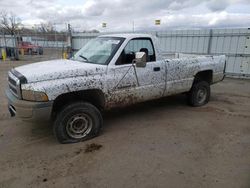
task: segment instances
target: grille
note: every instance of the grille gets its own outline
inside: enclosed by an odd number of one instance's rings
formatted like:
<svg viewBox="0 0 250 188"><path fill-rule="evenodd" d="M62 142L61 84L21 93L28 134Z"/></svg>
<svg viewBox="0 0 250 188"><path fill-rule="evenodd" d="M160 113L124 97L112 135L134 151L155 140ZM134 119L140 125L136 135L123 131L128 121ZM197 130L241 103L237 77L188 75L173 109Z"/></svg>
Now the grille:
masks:
<svg viewBox="0 0 250 188"><path fill-rule="evenodd" d="M18 78L16 78L10 71L8 77L9 88L12 93L18 98L19 98L20 94L20 86L19 82L20 83Z"/></svg>
<svg viewBox="0 0 250 188"><path fill-rule="evenodd" d="M16 85L16 81L9 76L9 80L8 78L10 84L15 85Z"/></svg>

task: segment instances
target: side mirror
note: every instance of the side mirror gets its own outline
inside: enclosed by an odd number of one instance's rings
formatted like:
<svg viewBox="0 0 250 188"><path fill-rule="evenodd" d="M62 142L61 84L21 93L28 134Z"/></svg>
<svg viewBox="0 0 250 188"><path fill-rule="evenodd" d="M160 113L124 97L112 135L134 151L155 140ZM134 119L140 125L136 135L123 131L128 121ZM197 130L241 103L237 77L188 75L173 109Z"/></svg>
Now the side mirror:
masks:
<svg viewBox="0 0 250 188"><path fill-rule="evenodd" d="M146 53L144 52L136 52L135 55L135 59L133 61L136 65L136 67L146 67Z"/></svg>

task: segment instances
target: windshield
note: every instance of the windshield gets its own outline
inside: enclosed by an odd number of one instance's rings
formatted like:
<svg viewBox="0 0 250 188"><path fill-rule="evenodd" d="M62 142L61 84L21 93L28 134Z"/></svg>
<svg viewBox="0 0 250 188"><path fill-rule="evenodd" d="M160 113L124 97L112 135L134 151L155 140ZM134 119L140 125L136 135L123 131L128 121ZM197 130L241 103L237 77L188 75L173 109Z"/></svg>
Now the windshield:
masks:
<svg viewBox="0 0 250 188"><path fill-rule="evenodd" d="M91 40L78 51L72 58L74 60L81 61L89 63L99 64L103 64L103 65L107 64L118 49L123 41L124 40L123 38L111 37L99 37Z"/></svg>

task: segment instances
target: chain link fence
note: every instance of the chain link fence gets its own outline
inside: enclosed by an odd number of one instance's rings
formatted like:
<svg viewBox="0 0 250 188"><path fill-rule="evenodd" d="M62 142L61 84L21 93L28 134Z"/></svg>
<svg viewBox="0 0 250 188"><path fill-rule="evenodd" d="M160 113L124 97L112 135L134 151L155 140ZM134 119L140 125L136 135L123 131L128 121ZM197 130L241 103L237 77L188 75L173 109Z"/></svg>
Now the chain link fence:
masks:
<svg viewBox="0 0 250 188"><path fill-rule="evenodd" d="M68 33L61 33L57 32L51 33L42 33L29 33L12 35L0 34L0 58L3 60L7 59L16 60L27 60L36 56L48 56L48 59L65 58L69 52L70 40L69 42L70 36Z"/></svg>

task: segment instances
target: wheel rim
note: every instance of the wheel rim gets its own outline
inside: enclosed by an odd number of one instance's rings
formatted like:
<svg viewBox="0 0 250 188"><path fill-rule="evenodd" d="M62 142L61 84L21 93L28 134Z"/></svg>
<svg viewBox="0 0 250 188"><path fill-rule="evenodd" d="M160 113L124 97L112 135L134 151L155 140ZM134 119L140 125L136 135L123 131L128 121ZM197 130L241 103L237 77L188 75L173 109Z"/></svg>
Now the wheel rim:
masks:
<svg viewBox="0 0 250 188"><path fill-rule="evenodd" d="M66 130L68 135L73 138L76 139L80 139L85 137L91 130L93 125L93 121L91 117L87 114L83 113L79 114L77 114L71 117L68 121L66 125Z"/></svg>
<svg viewBox="0 0 250 188"><path fill-rule="evenodd" d="M203 88L199 88L199 90L197 92L197 100L199 104L201 104L205 102L207 97L207 92L206 88L202 87Z"/></svg>

